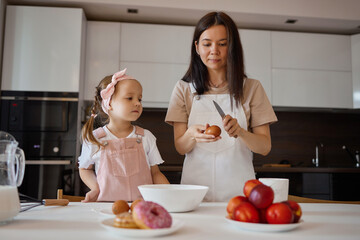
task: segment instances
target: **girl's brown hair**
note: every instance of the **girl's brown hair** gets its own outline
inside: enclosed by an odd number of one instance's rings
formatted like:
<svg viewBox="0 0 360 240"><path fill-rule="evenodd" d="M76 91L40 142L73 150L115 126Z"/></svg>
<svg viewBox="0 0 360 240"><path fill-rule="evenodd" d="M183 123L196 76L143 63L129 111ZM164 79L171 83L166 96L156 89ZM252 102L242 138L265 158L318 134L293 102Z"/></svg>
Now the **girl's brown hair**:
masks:
<svg viewBox="0 0 360 240"><path fill-rule="evenodd" d="M94 103L91 109L91 115L90 117L85 124L82 129L82 140L97 145L99 148L103 146L95 137L93 134L95 118L101 118L104 123L108 123L109 122L109 118L107 114L103 111L101 106L102 100L102 98L100 94L101 91L106 88L109 83L111 83L112 79L112 75L111 75L104 77L100 82L96 88Z"/></svg>

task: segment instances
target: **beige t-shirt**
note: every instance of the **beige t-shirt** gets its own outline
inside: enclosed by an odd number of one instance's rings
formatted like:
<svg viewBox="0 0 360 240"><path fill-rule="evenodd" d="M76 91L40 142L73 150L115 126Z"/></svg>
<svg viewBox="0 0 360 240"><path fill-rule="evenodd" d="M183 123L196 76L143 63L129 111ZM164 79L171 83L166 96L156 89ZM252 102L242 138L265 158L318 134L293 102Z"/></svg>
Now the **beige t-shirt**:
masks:
<svg viewBox="0 0 360 240"><path fill-rule="evenodd" d="M277 118L269 101L264 89L259 81L254 79L246 79L244 87L244 97L245 101L241 103L246 116L248 126L248 130L255 127L276 122ZM189 83L181 80L176 83L170 100L165 122L171 125L175 122L180 122L187 123L191 109L194 95L191 91ZM227 86L220 88L212 88L204 94L226 94L229 92Z"/></svg>

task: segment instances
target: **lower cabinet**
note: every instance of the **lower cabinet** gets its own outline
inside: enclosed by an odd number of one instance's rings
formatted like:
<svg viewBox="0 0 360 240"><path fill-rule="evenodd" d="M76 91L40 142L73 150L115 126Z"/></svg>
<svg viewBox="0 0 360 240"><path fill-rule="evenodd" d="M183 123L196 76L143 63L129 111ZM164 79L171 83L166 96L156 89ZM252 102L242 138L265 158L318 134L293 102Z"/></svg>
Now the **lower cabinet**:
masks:
<svg viewBox="0 0 360 240"><path fill-rule="evenodd" d="M259 172L256 174L256 178L262 178L266 177L271 178L289 178L289 194L299 196L320 199L328 200L345 201L360 201L360 173L303 173L263 172Z"/></svg>
<svg viewBox="0 0 360 240"><path fill-rule="evenodd" d="M337 174L332 174L332 185L333 193L332 191L333 198L334 200L345 201L360 201L360 173L335 173Z"/></svg>
<svg viewBox="0 0 360 240"><path fill-rule="evenodd" d="M331 200L333 199L332 194L332 174L328 173L303 173L302 190L302 196L305 197L313 198L318 199Z"/></svg>

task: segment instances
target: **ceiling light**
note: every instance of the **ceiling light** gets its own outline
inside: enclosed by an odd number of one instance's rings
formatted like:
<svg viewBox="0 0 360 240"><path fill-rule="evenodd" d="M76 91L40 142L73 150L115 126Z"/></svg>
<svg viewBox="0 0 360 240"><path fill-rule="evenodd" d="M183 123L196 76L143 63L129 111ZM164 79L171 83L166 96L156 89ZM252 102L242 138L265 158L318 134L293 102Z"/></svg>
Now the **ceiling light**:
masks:
<svg viewBox="0 0 360 240"><path fill-rule="evenodd" d="M299 20L295 19L288 19L284 22L287 24L294 24Z"/></svg>
<svg viewBox="0 0 360 240"><path fill-rule="evenodd" d="M130 8L128 8L127 11L127 13L136 14L138 13L138 9Z"/></svg>

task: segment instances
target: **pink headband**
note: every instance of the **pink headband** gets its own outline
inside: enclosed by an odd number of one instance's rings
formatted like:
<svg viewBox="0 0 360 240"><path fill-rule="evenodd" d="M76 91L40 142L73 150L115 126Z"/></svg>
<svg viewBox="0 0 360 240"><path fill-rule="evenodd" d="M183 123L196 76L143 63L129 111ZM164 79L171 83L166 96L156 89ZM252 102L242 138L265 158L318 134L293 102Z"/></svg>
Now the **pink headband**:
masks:
<svg viewBox="0 0 360 240"><path fill-rule="evenodd" d="M135 79L125 74L126 70L126 67L124 70L117 72L112 76L112 80L111 83L108 84L106 88L101 91L100 94L102 98L102 108L105 113L108 114L108 110L110 107L110 101L115 89L115 86L119 81L129 79Z"/></svg>

